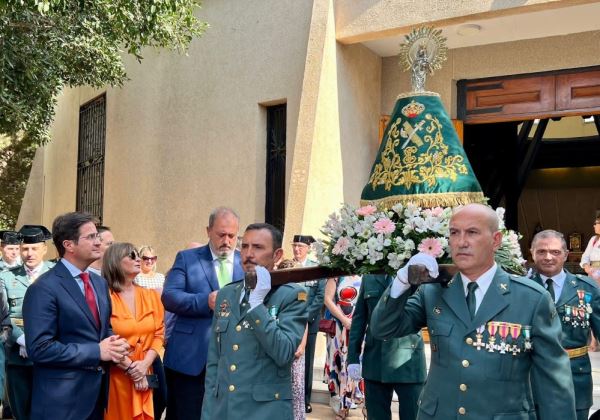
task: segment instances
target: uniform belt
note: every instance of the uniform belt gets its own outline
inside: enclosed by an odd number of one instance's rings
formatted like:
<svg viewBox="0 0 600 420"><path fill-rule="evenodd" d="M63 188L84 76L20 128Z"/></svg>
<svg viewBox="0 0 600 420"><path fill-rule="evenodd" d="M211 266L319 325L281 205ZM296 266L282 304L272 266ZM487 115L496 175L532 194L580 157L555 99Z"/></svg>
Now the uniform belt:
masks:
<svg viewBox="0 0 600 420"><path fill-rule="evenodd" d="M570 359L579 357L587 354L588 352L588 346L584 346L582 347L570 349L565 349L567 352Z"/></svg>
<svg viewBox="0 0 600 420"><path fill-rule="evenodd" d="M11 318L11 319L14 323L17 326L22 327L24 326L24 322L22 318Z"/></svg>
<svg viewBox="0 0 600 420"><path fill-rule="evenodd" d="M594 262L590 262L590 266L595 268L600 267L600 261L592 261Z"/></svg>

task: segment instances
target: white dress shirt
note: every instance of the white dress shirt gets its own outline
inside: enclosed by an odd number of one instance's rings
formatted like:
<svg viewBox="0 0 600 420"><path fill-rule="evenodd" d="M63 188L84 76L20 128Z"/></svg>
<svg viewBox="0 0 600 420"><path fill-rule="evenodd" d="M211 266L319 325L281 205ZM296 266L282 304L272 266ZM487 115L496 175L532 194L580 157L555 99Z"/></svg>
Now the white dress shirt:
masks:
<svg viewBox="0 0 600 420"><path fill-rule="evenodd" d="M476 313L485 295L488 290L495 275L497 269L497 265L495 262L492 267L481 275L476 281L478 286L475 290L476 304L475 314ZM472 281L468 277L461 273L461 277L465 296L465 299L468 293L467 285Z"/></svg>
<svg viewBox="0 0 600 420"><path fill-rule="evenodd" d="M554 285L554 289L555 303L557 302L561 294L566 278L566 274L563 269L559 273L552 277L548 277L539 273L541 280L542 278L543 286L546 290L548 286L546 282L548 278L552 279Z"/></svg>

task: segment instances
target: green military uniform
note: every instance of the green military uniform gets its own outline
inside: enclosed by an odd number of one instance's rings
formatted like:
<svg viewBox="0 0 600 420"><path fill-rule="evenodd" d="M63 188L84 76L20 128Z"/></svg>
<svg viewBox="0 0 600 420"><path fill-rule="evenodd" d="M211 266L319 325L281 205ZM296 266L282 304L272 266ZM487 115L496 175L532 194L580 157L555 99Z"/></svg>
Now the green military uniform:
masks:
<svg viewBox="0 0 600 420"><path fill-rule="evenodd" d="M29 418L32 386L32 362L20 356L19 351L20 346L15 342L23 333L23 327L22 304L25 293L30 284L25 266L20 266L0 274L0 280L4 289L3 298L7 300L9 308L12 327L12 332L5 341L7 383L8 395L10 405L15 418L25 420ZM39 275L49 270L55 264L45 261Z"/></svg>
<svg viewBox="0 0 600 420"><path fill-rule="evenodd" d="M393 279L391 276L379 275L364 275L352 319L347 364L359 364L362 351L362 375L365 380L365 393L368 419L383 420L392 418L390 408L394 389L399 399L399 417L403 420L415 419L417 414L417 402L426 377L426 365L423 340L420 334L412 334L405 337L386 340L381 340L374 338L371 332L370 321L374 310L380 298ZM364 338L364 351L362 348Z"/></svg>
<svg viewBox="0 0 600 420"><path fill-rule="evenodd" d="M422 284L412 296L409 290L397 298L390 297L390 287L386 290L372 315L371 330L375 338L384 339L406 336L428 326L431 339L431 363L428 377L419 402L418 420L426 419L531 420L537 419L533 401L532 388L539 405L537 420L576 419L572 378L568 358L560 343L561 325L554 306L547 291L529 279L509 275L498 267L473 319L470 315L460 274L445 289L439 284Z"/></svg>
<svg viewBox="0 0 600 420"><path fill-rule="evenodd" d="M244 292L243 282L232 282L220 289L217 296L210 340L206 370L205 392L202 415L202 419L234 419L255 420L274 419L293 420L291 367L295 352L304 334L306 323L306 289L297 285L285 285L272 289L264 299L264 303L245 313L243 304L239 304Z"/></svg>
<svg viewBox="0 0 600 420"><path fill-rule="evenodd" d="M316 342L324 299L325 279L318 279L301 283L306 289L308 293L307 300L307 338L305 350L305 404L310 404L312 391L314 357ZM303 266L305 267L318 266L317 262L308 259Z"/></svg>
<svg viewBox="0 0 600 420"><path fill-rule="evenodd" d="M556 305L558 316L562 324L562 344L569 354L574 387L577 416L577 420L587 420L590 408L593 404L593 389L590 358L587 352L587 344L592 330L596 337L600 337L600 290L592 279L581 275L575 275L565 270L566 277L560 294L557 298ZM537 274L533 278L538 284L543 285L542 278Z"/></svg>

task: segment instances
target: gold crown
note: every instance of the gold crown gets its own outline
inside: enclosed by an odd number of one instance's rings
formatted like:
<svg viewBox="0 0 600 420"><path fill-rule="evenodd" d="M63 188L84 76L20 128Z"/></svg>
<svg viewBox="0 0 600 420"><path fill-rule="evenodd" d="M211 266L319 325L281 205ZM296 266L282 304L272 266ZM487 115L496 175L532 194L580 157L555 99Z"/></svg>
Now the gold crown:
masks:
<svg viewBox="0 0 600 420"><path fill-rule="evenodd" d="M413 99L411 102L402 108L401 113L405 116L409 118L413 118L417 116L424 111L425 107L423 104L416 102Z"/></svg>

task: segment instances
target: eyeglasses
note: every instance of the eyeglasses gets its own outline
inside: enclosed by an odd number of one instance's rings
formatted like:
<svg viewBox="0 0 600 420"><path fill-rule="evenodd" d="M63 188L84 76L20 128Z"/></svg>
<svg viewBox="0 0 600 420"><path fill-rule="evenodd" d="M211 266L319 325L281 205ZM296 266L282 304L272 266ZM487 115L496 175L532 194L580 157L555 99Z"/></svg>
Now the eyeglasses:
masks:
<svg viewBox="0 0 600 420"><path fill-rule="evenodd" d="M100 233L95 232L97 233L92 233L88 235L84 236L78 238L79 240L84 239L91 241L101 240L99 239L101 238Z"/></svg>
<svg viewBox="0 0 600 420"><path fill-rule="evenodd" d="M144 261L152 261L152 262L157 260L158 257L156 256L149 257L147 256L143 256L140 258Z"/></svg>
<svg viewBox="0 0 600 420"><path fill-rule="evenodd" d="M139 259L139 254L134 250L127 255L130 259L135 261L135 260Z"/></svg>

